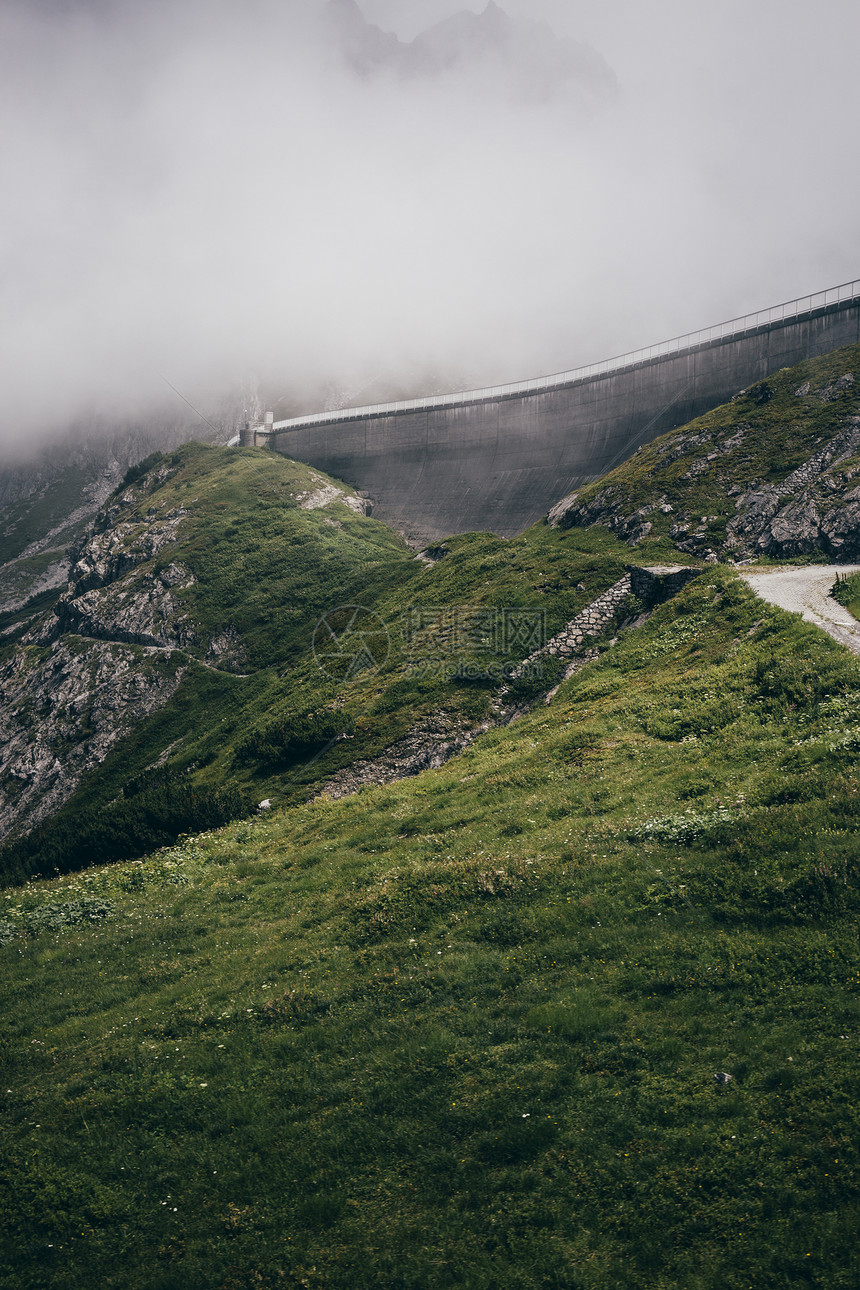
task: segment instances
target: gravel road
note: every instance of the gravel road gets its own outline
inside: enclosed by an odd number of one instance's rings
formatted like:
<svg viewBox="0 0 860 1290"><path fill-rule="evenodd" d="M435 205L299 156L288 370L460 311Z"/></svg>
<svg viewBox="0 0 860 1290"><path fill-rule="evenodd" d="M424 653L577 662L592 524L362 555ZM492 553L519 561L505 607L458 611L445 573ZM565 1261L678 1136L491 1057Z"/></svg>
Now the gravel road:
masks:
<svg viewBox="0 0 860 1290"><path fill-rule="evenodd" d="M842 576L860 571L860 565L792 566L773 569L750 568L737 570L755 592L765 600L786 610L801 613L804 619L820 627L854 653L860 655L860 624L849 612L828 594L838 573Z"/></svg>

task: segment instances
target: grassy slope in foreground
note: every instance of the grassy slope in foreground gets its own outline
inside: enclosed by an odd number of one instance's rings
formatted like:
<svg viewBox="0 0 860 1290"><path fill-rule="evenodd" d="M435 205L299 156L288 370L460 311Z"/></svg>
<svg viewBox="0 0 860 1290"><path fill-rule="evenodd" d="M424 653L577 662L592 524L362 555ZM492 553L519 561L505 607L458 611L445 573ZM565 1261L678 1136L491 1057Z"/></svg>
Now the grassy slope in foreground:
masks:
<svg viewBox="0 0 860 1290"><path fill-rule="evenodd" d="M860 684L859 662L800 619L763 604L728 571L712 570L564 686L551 705L486 738L438 772L335 803L323 798L274 817L204 835L143 862L99 870L8 894L2 956L8 1061L2 1139L6 1246L3 1287L422 1287L732 1290L856 1286L860 1175L857 839Z"/></svg>

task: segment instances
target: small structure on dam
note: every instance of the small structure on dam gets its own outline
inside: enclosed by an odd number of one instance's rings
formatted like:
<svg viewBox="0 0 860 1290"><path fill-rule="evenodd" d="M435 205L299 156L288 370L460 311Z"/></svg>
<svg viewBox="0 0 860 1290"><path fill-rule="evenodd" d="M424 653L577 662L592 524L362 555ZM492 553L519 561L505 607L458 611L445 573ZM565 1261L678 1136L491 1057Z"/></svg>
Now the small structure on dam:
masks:
<svg viewBox="0 0 860 1290"><path fill-rule="evenodd" d="M375 514L419 546L458 532L480 529L511 537L542 517L559 498L620 464L641 445L728 400L740 390L779 369L860 340L860 281L856 281L590 366L531 381L461 393L330 412L265 424L247 438L339 477L372 499Z"/></svg>

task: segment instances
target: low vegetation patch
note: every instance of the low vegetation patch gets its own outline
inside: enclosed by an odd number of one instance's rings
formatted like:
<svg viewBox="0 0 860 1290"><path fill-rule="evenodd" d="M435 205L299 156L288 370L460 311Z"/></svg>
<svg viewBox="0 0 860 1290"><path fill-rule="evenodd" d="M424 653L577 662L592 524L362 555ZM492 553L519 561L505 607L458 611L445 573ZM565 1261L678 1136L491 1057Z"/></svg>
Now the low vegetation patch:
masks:
<svg viewBox="0 0 860 1290"><path fill-rule="evenodd" d="M855 618L860 619L860 574L855 573L847 576L837 576L837 580L831 592L833 598L849 610Z"/></svg>

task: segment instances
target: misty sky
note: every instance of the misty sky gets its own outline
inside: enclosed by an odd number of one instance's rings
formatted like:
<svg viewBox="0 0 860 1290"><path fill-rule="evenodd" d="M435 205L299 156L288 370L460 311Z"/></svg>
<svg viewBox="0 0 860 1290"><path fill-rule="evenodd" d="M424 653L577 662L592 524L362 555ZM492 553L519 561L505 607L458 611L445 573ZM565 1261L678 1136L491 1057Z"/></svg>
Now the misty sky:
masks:
<svg viewBox="0 0 860 1290"><path fill-rule="evenodd" d="M361 0L359 17L400 38L401 46L377 40L356 54L322 0L149 0L4 0L0 17L1 442L38 437L100 407L118 415L163 399L165 377L195 400L235 388L253 371L270 394L331 386L341 391L514 380L579 365L860 275L856 134L860 111L860 9L855 0L718 0L500 0L506 46L478 49L456 13L484 11L485 0Z"/></svg>

